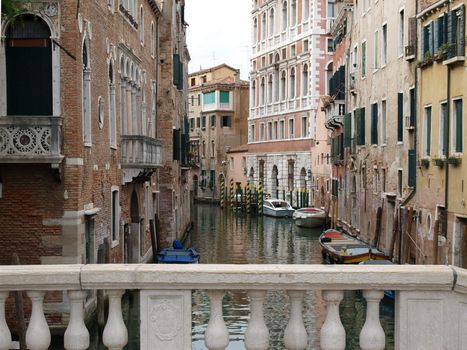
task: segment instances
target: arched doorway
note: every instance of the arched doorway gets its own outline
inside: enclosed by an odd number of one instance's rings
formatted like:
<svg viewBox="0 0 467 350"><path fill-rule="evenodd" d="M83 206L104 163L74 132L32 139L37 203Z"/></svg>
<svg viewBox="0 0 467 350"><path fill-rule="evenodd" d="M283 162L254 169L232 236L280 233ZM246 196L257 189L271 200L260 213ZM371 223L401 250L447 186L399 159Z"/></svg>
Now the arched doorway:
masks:
<svg viewBox="0 0 467 350"><path fill-rule="evenodd" d="M255 168L251 167L249 173L249 177L250 187L253 188L254 188L254 169Z"/></svg>
<svg viewBox="0 0 467 350"><path fill-rule="evenodd" d="M6 58L7 112L8 115L52 115L52 55L50 38L51 34L49 27L46 22L39 17L28 14L24 14L16 18L14 22L9 25L6 31L5 60Z"/></svg>
<svg viewBox="0 0 467 350"><path fill-rule="evenodd" d="M294 167L295 163L293 159L289 159L288 162L288 191L290 192L294 190Z"/></svg>
<svg viewBox="0 0 467 350"><path fill-rule="evenodd" d="M194 197L196 198L198 195L198 181L199 183L198 177L199 176L195 175L193 177L193 189Z"/></svg>
<svg viewBox="0 0 467 350"><path fill-rule="evenodd" d="M278 173L278 169L276 165L274 165L272 170L271 183L271 194L274 198L278 198L279 196L279 190L278 186L279 184Z"/></svg>
<svg viewBox="0 0 467 350"><path fill-rule="evenodd" d="M259 179L258 181L262 183L264 187L264 159L261 159L259 162Z"/></svg>

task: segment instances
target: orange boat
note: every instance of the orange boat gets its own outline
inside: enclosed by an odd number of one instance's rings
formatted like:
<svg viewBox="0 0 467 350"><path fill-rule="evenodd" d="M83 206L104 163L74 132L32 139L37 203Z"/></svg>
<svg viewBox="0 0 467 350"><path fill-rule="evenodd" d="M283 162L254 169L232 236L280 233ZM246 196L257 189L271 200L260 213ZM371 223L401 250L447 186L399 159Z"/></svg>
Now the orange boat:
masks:
<svg viewBox="0 0 467 350"><path fill-rule="evenodd" d="M340 231L334 229L330 229L323 232L319 238L319 242L321 246L323 258L328 259L331 263L346 264L356 264L368 260L387 260L390 258L375 247L371 247L370 245Z"/></svg>

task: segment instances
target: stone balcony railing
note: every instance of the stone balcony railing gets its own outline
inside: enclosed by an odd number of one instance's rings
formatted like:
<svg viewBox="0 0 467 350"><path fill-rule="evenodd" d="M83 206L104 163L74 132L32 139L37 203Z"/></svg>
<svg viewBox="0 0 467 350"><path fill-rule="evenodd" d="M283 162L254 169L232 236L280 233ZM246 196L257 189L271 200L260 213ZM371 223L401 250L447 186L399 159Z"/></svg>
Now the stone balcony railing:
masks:
<svg viewBox="0 0 467 350"><path fill-rule="evenodd" d="M108 319L102 337L103 344L113 350L122 349L128 341L128 332L122 317L121 297L126 289L140 290L141 323L140 328L141 349L191 350L191 291L197 289L207 290L210 301L210 319L205 335L206 347L211 350L226 349L230 336L222 314L222 300L225 290L247 290L250 301L250 316L245 338L246 349L269 349L269 332L263 316L263 304L268 290L285 290L289 296L290 316L284 335L285 349L306 349L308 336L304 326L302 301L306 291L321 289L327 312L319 334L321 350L345 350L346 334L340 318L339 305L343 298L345 290L362 290L366 301L366 320L359 334L360 348L367 350L385 349L385 334L380 324L379 305L384 290L395 290L395 348L402 350L467 349L467 270L449 266L389 265L344 266L340 265L154 265L54 265L0 266L0 350L9 349L11 345L11 335L5 320L5 301L11 291L26 291L32 303L32 312L26 334L27 348L38 350L47 350L51 342L51 335L43 310L43 300L47 291L65 291L68 295L70 315L64 338L64 349L83 350L89 348L89 333L85 326L83 304L89 290L105 290L109 301Z"/></svg>
<svg viewBox="0 0 467 350"><path fill-rule="evenodd" d="M122 168L151 168L160 167L162 164L162 157L161 153L162 145L160 141L153 138L141 135L122 135L121 138L122 160Z"/></svg>
<svg viewBox="0 0 467 350"><path fill-rule="evenodd" d="M64 157L62 153L62 118L50 116L5 116L0 118L0 163L49 163L53 165L58 165Z"/></svg>

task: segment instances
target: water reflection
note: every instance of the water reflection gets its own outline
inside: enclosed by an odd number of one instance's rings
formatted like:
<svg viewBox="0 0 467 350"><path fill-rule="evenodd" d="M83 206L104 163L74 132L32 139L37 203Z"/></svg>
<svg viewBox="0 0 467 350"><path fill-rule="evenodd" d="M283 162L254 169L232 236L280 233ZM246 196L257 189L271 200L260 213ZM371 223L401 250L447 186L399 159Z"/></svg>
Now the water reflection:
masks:
<svg viewBox="0 0 467 350"><path fill-rule="evenodd" d="M284 219L247 217L241 213L224 212L217 206L206 204L198 204L195 209L195 228L187 243L197 248L200 253L201 263L210 264L221 263L248 264L322 264L321 252L318 241L321 230L297 228L291 219ZM246 292L236 292L228 291L223 300L224 319L228 328L230 336L229 350L237 350L244 349L244 334L248 325L249 313L249 302ZM285 348L282 341L289 316L289 304L287 296L284 291L268 291L264 309L265 320L270 332L270 349L281 350ZM347 349L359 349L358 343L359 333L365 321L365 303L360 292L346 291L344 300L341 304L341 316L347 335ZM320 291L307 291L304 302L304 322L309 336L308 349L319 349L319 330L325 318L325 305ZM193 291L192 350L205 350L204 335L209 319L209 299L204 291ZM393 307L381 305L381 320L387 336L387 349L393 349L394 319Z"/></svg>

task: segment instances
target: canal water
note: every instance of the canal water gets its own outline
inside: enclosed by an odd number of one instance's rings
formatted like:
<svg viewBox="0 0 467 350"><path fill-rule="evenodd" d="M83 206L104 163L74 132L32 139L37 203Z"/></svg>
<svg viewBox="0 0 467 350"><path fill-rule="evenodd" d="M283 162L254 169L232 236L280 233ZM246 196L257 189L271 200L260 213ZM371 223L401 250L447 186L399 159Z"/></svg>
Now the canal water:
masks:
<svg viewBox="0 0 467 350"><path fill-rule="evenodd" d="M323 263L319 242L320 229L306 229L296 227L292 219L263 217L259 219L254 216L250 217L240 212L223 211L218 206L207 204L196 204L194 216L194 228L186 244L195 247L200 253L200 263L207 264L317 264ZM245 349L243 344L249 318L249 302L246 292L228 291L223 300L223 314L230 336L229 350L240 350ZM285 349L282 340L289 316L289 303L284 291L269 291L265 302L264 311L265 320L270 332L270 349L281 350ZM340 313L347 337L347 350L359 349L359 333L365 321L365 302L360 292L346 290L344 299L340 307ZM308 291L304 301L304 321L309 337L308 350L319 349L319 330L324 321L326 312L325 303L321 296L321 291ZM205 291L194 291L192 299L193 308L192 335L192 350L205 350L204 336L209 320L209 300ZM387 337L386 349L394 349L394 305L382 302L381 307L381 321Z"/></svg>
<svg viewBox="0 0 467 350"><path fill-rule="evenodd" d="M321 230L302 229L295 226L292 219L278 219L267 217L259 219L254 216L250 217L244 214L221 210L217 205L197 204L194 209L194 228L184 245L196 247L201 257L200 264L323 264L318 240ZM227 350L244 350L244 335L248 326L249 314L249 302L246 292L227 291L223 300L223 315L230 334L230 342ZM270 350L284 350L283 337L289 316L289 303L284 291L269 291L264 307L264 315L270 334ZM365 321L365 302L360 292L346 291L340 307L341 319L346 331L347 341L346 350L360 349L358 344L360 331ZM303 317L309 338L307 350L319 350L319 331L324 321L326 312L325 303L321 296L321 291L308 291L305 296ZM192 350L206 350L204 343L204 336L209 320L209 299L204 291L195 290L192 294ZM123 298L123 316L129 332L129 341L126 350L139 350L139 291L127 291ZM386 334L386 349L394 349L394 306L383 302L380 306L381 322ZM102 330L95 324L90 326L91 342L89 350L104 350L102 343ZM63 337L55 339L51 349L56 350L63 350Z"/></svg>

